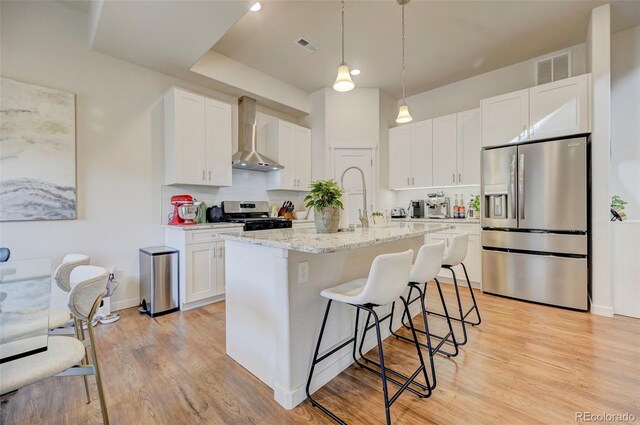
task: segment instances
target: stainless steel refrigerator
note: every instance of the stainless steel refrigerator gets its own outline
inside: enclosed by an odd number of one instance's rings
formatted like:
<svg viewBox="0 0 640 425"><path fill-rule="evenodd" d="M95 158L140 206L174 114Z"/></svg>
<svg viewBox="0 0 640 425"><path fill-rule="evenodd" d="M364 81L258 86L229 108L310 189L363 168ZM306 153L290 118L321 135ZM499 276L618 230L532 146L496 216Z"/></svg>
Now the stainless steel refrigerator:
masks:
<svg viewBox="0 0 640 425"><path fill-rule="evenodd" d="M482 282L484 292L547 304L581 310L588 310L589 271L589 136L575 137L505 146L484 148L482 152L482 220Z"/></svg>

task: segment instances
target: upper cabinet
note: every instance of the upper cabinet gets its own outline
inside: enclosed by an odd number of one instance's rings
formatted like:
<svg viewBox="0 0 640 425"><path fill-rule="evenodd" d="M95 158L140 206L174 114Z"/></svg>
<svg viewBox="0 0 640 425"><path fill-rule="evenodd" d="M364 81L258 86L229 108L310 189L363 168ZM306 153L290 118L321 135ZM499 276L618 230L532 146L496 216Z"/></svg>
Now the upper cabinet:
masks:
<svg viewBox="0 0 640 425"><path fill-rule="evenodd" d="M459 185L471 185L480 184L480 155L481 151L480 108L468 111L448 115L389 129L389 189L402 189Z"/></svg>
<svg viewBox="0 0 640 425"><path fill-rule="evenodd" d="M408 125L391 128L389 132L389 188L394 189L399 189L421 187L428 187L432 185L432 131L432 120L426 120Z"/></svg>
<svg viewBox="0 0 640 425"><path fill-rule="evenodd" d="M282 165L284 169L268 173L268 190L284 190L307 191L311 182L311 130L306 128L280 120L275 120L266 125L261 131L264 136L265 155Z"/></svg>
<svg viewBox="0 0 640 425"><path fill-rule="evenodd" d="M433 119L433 186L444 186L455 185L457 182L457 118L455 113Z"/></svg>
<svg viewBox="0 0 640 425"><path fill-rule="evenodd" d="M482 140L482 146L490 146L517 143L526 140L528 123L529 123L529 89L522 90L486 99L481 100Z"/></svg>
<svg viewBox="0 0 640 425"><path fill-rule="evenodd" d="M556 81L531 88L481 100L482 128L482 146L493 146L589 132L590 128L589 115L589 84L590 74L585 74L578 76Z"/></svg>
<svg viewBox="0 0 640 425"><path fill-rule="evenodd" d="M230 186L232 182L231 162L232 150L232 117L230 105L173 87L164 99L165 121L165 183L169 185L174 184L184 184L222 186Z"/></svg>
<svg viewBox="0 0 640 425"><path fill-rule="evenodd" d="M530 102L529 113L530 118L529 125L529 139L532 140L572 134L585 133L590 131L589 118L589 83L590 73L561 80L537 86L529 89L529 98Z"/></svg>
<svg viewBox="0 0 640 425"><path fill-rule="evenodd" d="M480 174L481 152L481 128L480 109L478 108L457 114L457 183L461 185L476 184L480 184L481 172Z"/></svg>

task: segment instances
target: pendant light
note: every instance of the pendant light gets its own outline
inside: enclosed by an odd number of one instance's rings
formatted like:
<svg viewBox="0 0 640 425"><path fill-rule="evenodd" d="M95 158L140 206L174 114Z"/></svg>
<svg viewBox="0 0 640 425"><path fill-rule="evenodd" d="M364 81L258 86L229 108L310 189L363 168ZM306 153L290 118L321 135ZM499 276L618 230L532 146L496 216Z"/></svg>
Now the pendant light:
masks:
<svg viewBox="0 0 640 425"><path fill-rule="evenodd" d="M337 77L333 86L333 90L340 92L344 92L352 90L355 86L354 82L352 81L349 68L344 58L344 9L345 1L341 0L341 6L342 34L341 32L342 40L342 61L338 68Z"/></svg>
<svg viewBox="0 0 640 425"><path fill-rule="evenodd" d="M402 102L400 106L398 115L396 119L396 123L401 124L410 122L412 119L408 107L405 102L405 13L404 9L405 5L410 1L408 0L397 0L397 3L401 5L402 9Z"/></svg>

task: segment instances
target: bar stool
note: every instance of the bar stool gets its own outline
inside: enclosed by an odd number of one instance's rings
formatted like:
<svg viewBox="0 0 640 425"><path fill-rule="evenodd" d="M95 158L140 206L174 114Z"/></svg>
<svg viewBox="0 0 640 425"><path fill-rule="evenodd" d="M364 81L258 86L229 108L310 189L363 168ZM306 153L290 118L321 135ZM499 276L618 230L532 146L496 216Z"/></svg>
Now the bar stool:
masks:
<svg viewBox="0 0 640 425"><path fill-rule="evenodd" d="M453 236L449 248L444 255L442 267L450 270L453 278L458 308L459 317L450 317L450 319L461 323L463 338L461 342L457 338L458 346L465 345L468 340L465 324L476 326L481 324L481 317L471 284L468 275L466 268L463 262L467 253L469 233L462 233ZM468 289L472 299L472 307L464 313L460 296L456 274L453 268L458 265L462 266L466 278ZM475 311L477 320L473 321L467 320L467 316L473 311ZM427 313L443 317L447 317L448 313L444 314L428 310Z"/></svg>
<svg viewBox="0 0 640 425"><path fill-rule="evenodd" d="M109 425L109 421L102 383L102 378L97 356L95 337L91 323L91 319L95 314L106 291L108 276L107 270L101 267L93 266L79 266L71 272L70 280L73 287L69 296L68 306L75 319L79 322L87 322L89 340L58 336L49 336L48 341L48 351L0 364L0 396L9 393L51 376L80 376L95 375L104 425ZM87 346L91 346L93 364L87 362Z"/></svg>
<svg viewBox="0 0 640 425"><path fill-rule="evenodd" d="M437 383L435 367L433 358L438 351L448 357L454 357L459 353L452 325L440 285L436 277L441 267L444 251L444 240L436 243L423 245L416 256L416 260L411 270L409 282L409 292L407 298L409 305L420 300L424 330L416 328L415 331L426 336L427 344L419 343L422 347L427 348L429 353L432 378L431 390L435 389ZM425 301L426 299L427 283L432 280L436 282L441 302L447 319L448 333L443 336L430 333L429 328ZM410 339L393 331L393 313L395 306L395 301L392 307L391 318L389 326L390 331L397 338L409 342L414 342ZM443 345L448 342L453 345L455 351L449 352L442 349ZM410 331L410 327L406 322L409 315L405 312L403 316L403 326ZM436 337L440 341L434 348L430 337ZM418 296L412 299L411 296L414 290L418 292ZM369 329L365 328L365 333ZM423 290L420 285L424 286Z"/></svg>
<svg viewBox="0 0 640 425"><path fill-rule="evenodd" d="M409 323L413 333L415 345L421 365L408 377L385 367L384 360L380 327L380 320L373 308L390 304L400 297L407 312L409 307L402 294L406 288L410 273L413 254L413 249L401 253L385 254L377 256L372 263L368 278L358 279L322 291L320 295L328 299L306 386L306 394L313 406L318 408L338 423L345 424L342 420L329 410L311 397L310 388L314 370L316 365L346 346L353 343L352 355L355 362L360 366L372 372L381 377L385 404L386 423L391 425L390 407L406 389L422 398L430 397L431 393L426 369L417 337L410 317ZM318 355L331 305L334 301L348 304L356 308L356 315L354 336L323 355ZM374 318L378 346L379 364L380 372L358 362L356 358L356 343L358 339L358 330L360 309L366 311ZM387 380L401 387L393 396L389 397ZM413 381L421 374L425 377L426 386ZM419 388L427 390L424 394L409 385L415 385ZM388 374L395 376L405 382L391 378Z"/></svg>

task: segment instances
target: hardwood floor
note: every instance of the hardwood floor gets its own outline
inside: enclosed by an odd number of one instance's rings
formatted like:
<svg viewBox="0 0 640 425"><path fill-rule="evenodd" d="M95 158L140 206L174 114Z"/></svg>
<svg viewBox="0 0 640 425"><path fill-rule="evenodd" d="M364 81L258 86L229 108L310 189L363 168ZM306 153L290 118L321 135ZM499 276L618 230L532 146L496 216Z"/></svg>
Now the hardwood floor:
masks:
<svg viewBox="0 0 640 425"><path fill-rule="evenodd" d="M483 317L482 326L469 329L469 342L455 359L437 356L438 385L430 399L418 399L406 391L391 408L394 424L575 424L576 412L609 413L633 413L640 420L640 320L622 317L609 318L526 303L478 293L477 297ZM119 323L98 326L97 334L111 424L331 424L330 420L307 402L288 412L273 400L273 391L225 355L225 325L224 302L193 310L150 319L131 309L124 311ZM101 424L95 381L91 378L93 403L85 405L81 378L51 378L25 388L0 400L0 424ZM353 365L316 393L318 401L324 403L351 424L384 424L384 411L379 378ZM389 338L384 345L387 365L407 372L415 367L417 357L411 345ZM441 319L433 317L429 323L436 331L442 329ZM453 300L453 291L449 285L444 285L446 299ZM435 290L431 287L428 299L435 300Z"/></svg>

